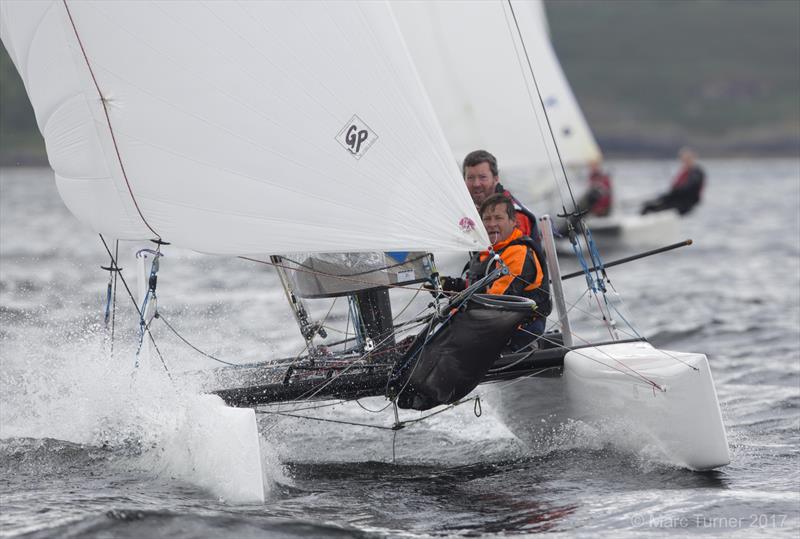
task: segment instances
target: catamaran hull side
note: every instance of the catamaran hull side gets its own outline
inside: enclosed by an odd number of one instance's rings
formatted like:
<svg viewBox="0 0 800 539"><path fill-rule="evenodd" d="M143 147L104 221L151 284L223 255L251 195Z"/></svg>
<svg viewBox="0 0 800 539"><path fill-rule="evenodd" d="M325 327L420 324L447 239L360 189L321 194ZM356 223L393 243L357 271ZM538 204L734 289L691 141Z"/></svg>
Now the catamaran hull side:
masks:
<svg viewBox="0 0 800 539"><path fill-rule="evenodd" d="M706 470L726 465L730 460L727 438L715 389L706 356L702 354L675 352L656 349L646 342L614 344L585 348L566 353L564 367L565 387L573 416L577 419L614 421L631 430L633 436L640 436L676 464L695 470Z"/></svg>
<svg viewBox="0 0 800 539"><path fill-rule="evenodd" d="M727 439L707 359L704 355L659 350L642 341L627 341L574 349L565 354L563 348L539 350L531 354L504 355L482 381L496 383L484 386L486 401L500 400L499 408L505 422L522 439L538 446L546 446L548 436L558 433L561 426L573 419L597 427L619 448L636 452L644 451L659 459L694 470L705 470L727 465L730 461ZM234 384L240 387L216 391L229 405L251 407L296 399L347 399L384 395L388 373L379 369L375 371L296 379L284 376L285 369L274 368L276 381L268 384ZM265 377L266 368L255 366L248 370L261 371L259 378Z"/></svg>
<svg viewBox="0 0 800 539"><path fill-rule="evenodd" d="M727 465L730 461L727 439L707 359L704 355L659 350L644 341L601 345L575 349L564 356L563 375L559 378L539 378L523 380L500 389L501 415L509 427L522 439L534 447L547 446L548 436L559 433L559 426L577 420L596 431L601 442L611 443L614 447L694 470L707 470Z"/></svg>

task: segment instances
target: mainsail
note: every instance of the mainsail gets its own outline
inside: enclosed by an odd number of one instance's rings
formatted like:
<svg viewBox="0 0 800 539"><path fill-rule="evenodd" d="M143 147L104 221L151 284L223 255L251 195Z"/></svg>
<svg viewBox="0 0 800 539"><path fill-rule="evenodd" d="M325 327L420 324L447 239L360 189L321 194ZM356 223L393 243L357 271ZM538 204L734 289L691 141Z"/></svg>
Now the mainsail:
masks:
<svg viewBox="0 0 800 539"><path fill-rule="evenodd" d="M550 41L543 3L539 0L520 2L457 1L435 2L395 1L392 5L414 60L431 98L454 155L459 162L470 151L481 148L494 152L500 161L503 177L523 183L527 191L540 192L553 188L553 170L559 167L527 61L530 59L562 159L567 166L582 166L601 155L599 149L561 68Z"/></svg>
<svg viewBox="0 0 800 539"><path fill-rule="evenodd" d="M4 0L0 5L0 36L22 77L31 99L61 196L73 214L97 232L116 239L160 239L205 253L236 255L293 252L396 250L471 250L490 244L387 3L371 2L160 2L51 0L39 2Z"/></svg>

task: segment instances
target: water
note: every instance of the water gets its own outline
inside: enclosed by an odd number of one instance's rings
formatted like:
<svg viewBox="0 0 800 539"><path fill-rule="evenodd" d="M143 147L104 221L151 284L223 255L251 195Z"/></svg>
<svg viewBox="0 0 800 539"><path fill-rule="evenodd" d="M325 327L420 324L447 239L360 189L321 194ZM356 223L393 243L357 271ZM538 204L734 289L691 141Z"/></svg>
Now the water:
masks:
<svg viewBox="0 0 800 539"><path fill-rule="evenodd" d="M393 435L391 431L261 416L265 503L236 503L209 483L214 471L186 465L187 408L203 379L182 377L174 386L157 370L132 374L137 341L136 324L125 296L120 292L113 356L102 323L107 276L98 266L109 263L99 239L72 218L58 198L48 169L3 169L0 173L0 532L4 536L57 537L220 537L528 535L543 532L590 536L626 536L701 533L711 536L797 536L800 523L800 249L800 162L793 160L704 162L710 178L703 206L680 224L694 246L609 270L639 330L656 345L708 354L731 443L732 463L716 472L694 473L615 448L607 432L570 424L536 448L521 444L487 403L479 419L466 405ZM242 362L295 355L302 346L273 271L241 261L168 250L159 275L159 308L170 322L199 347L221 358ZM674 170L672 162L612 162L618 188L628 200L641 199L663 189ZM154 326L158 343L172 373L209 369L216 363L191 351L162 326ZM372 414L352 405L336 405L326 416L381 425L391 424L390 411ZM375 398L361 403L376 410L384 403ZM133 267L123 262L124 272L132 281Z"/></svg>

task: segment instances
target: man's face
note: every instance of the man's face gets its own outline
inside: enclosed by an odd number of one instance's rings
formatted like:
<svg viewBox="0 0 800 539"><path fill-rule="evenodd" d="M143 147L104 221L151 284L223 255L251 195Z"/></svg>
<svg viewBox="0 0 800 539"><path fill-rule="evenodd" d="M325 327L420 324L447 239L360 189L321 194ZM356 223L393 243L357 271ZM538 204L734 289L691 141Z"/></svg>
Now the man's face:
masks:
<svg viewBox="0 0 800 539"><path fill-rule="evenodd" d="M513 231L516 224L515 219L508 216L505 204L502 203L486 209L481 217L490 239L493 245L508 238Z"/></svg>
<svg viewBox="0 0 800 539"><path fill-rule="evenodd" d="M466 167L464 177L466 185L476 206L479 207L485 199L494 194L495 188L499 180L498 176L494 176L491 171L489 163L483 162L474 166Z"/></svg>

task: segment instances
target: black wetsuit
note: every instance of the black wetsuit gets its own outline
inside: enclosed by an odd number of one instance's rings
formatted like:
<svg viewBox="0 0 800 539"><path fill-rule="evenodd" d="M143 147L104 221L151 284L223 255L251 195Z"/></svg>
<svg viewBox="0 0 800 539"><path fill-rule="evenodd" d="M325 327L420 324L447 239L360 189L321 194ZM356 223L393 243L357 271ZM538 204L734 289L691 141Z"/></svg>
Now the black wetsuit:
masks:
<svg viewBox="0 0 800 539"><path fill-rule="evenodd" d="M675 180L669 192L645 203L641 211L642 215L649 213L673 209L677 210L679 214L683 215L689 212L700 202L701 194L705 180L705 173L699 166L695 165L691 167L684 169Z"/></svg>

